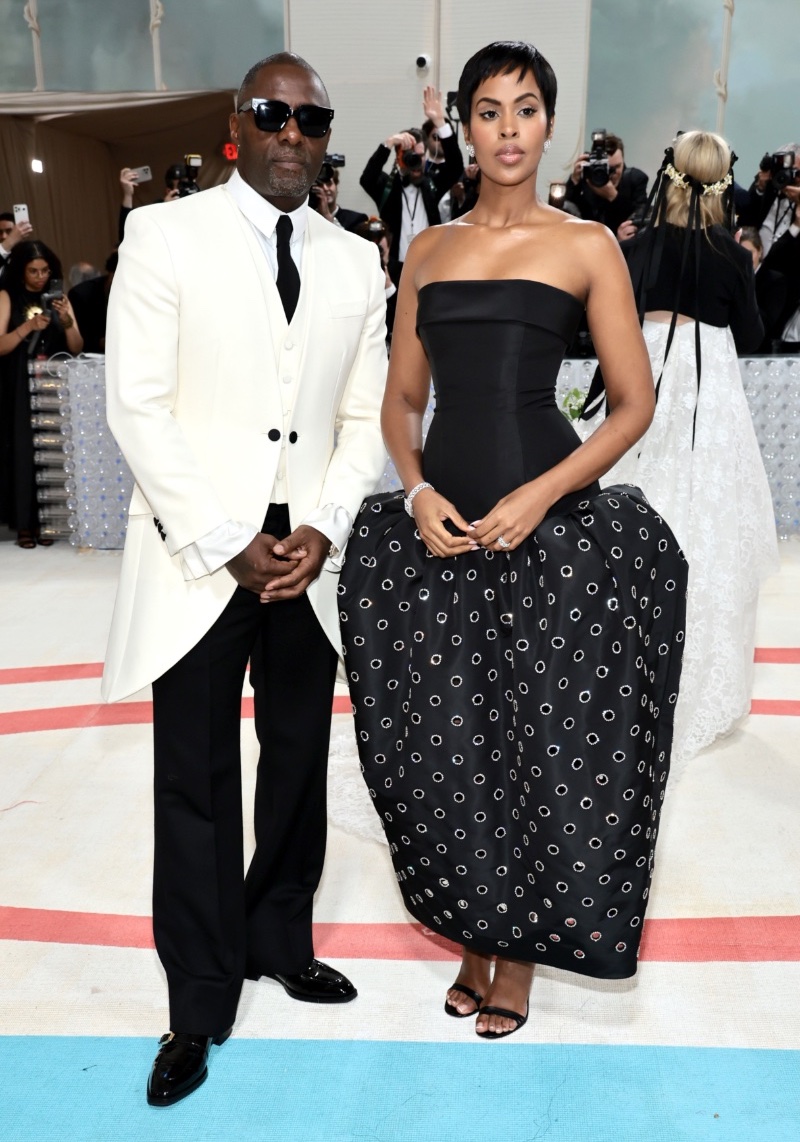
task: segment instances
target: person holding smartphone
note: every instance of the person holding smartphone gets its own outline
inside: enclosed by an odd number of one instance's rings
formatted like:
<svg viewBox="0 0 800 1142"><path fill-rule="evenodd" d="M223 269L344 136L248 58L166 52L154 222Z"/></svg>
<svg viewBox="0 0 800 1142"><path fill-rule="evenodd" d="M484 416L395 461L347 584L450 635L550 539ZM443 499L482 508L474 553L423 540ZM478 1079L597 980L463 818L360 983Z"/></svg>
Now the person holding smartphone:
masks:
<svg viewBox="0 0 800 1142"><path fill-rule="evenodd" d="M49 357L58 352L80 353L83 342L71 304L61 288L62 270L60 260L46 245L37 241L21 241L13 249L0 291L0 520L17 531L17 545L26 549L51 545L53 540L40 538L34 463L34 449L27 362L34 357Z"/></svg>
<svg viewBox="0 0 800 1142"><path fill-rule="evenodd" d="M17 220L14 213L3 211L0 215L0 285L6 269L11 252L19 242L29 237L34 230L27 219Z"/></svg>

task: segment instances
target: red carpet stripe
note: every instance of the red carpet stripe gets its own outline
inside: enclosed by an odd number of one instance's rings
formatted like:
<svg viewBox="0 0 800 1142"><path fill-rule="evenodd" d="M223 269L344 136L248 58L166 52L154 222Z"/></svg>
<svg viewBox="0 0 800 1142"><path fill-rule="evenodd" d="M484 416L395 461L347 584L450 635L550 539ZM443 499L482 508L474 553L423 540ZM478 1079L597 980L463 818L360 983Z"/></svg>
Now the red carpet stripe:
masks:
<svg viewBox="0 0 800 1142"><path fill-rule="evenodd" d="M709 918L646 920L640 959L652 962L800 962L800 916L750 916ZM153 948L151 917L18 908L0 906L0 939L22 941L136 948ZM315 950L321 958L431 961L457 959L457 947L436 933L413 923L353 924L315 924Z"/></svg>
<svg viewBox="0 0 800 1142"><path fill-rule="evenodd" d="M64 729L142 724L152 722L152 703L147 701L112 704L76 705L35 709L0 713L0 736L13 734ZM751 713L755 715L766 715L800 717L800 700L781 700L757 699L752 702ZM346 696L335 696L331 709L334 714L349 714L352 708L350 698ZM253 698L242 698L242 717L253 718Z"/></svg>
<svg viewBox="0 0 800 1142"><path fill-rule="evenodd" d="M800 664L800 648L782 647L775 648L755 648L754 661L758 663L787 664Z"/></svg>
<svg viewBox="0 0 800 1142"><path fill-rule="evenodd" d="M73 664L12 668L0 669L0 685L55 681L66 681L90 678L98 678L102 676L103 663L80 663Z"/></svg>
<svg viewBox="0 0 800 1142"><path fill-rule="evenodd" d="M788 716L795 717L800 716L800 700L768 699L752 699L750 713L757 715Z"/></svg>
<svg viewBox="0 0 800 1142"><path fill-rule="evenodd" d="M147 701L112 704L73 705L0 713L0 735L78 728L143 724L152 722L152 703ZM353 707L348 696L337 696L333 698L332 710L333 714L350 714ZM253 698L242 698L242 717L253 718Z"/></svg>
<svg viewBox="0 0 800 1142"><path fill-rule="evenodd" d="M55 681L66 681L102 677L103 663L79 663L72 664L11 668L0 669L0 685ZM800 664L800 648L789 647L755 648L754 662L764 664Z"/></svg>

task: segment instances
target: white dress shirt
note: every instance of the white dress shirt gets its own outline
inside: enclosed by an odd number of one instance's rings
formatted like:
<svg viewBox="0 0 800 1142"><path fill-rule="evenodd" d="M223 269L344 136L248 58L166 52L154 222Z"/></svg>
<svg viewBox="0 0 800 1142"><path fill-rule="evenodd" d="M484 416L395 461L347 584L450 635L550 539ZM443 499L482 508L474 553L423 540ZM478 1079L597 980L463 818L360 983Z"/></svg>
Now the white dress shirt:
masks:
<svg viewBox="0 0 800 1142"><path fill-rule="evenodd" d="M213 573L242 551L260 531L260 524L230 520L180 551L184 578L192 579ZM235 171L227 185L227 189L251 226L276 281L278 272L276 225L282 213L257 192ZM352 518L341 505L328 504L307 514L301 522L321 532L331 543L330 557L338 567L339 553L344 546L352 527ZM300 207L288 214L293 226L290 247L291 254L301 276L308 203L304 202ZM280 393L285 427L288 425L299 377L288 374L282 378ZM286 503L288 496L285 480L285 461L286 435L284 431L280 462L270 499L271 503Z"/></svg>
<svg viewBox="0 0 800 1142"><path fill-rule="evenodd" d="M763 256L766 257L772 245L789 229L793 219L794 209L794 204L783 195L779 195L771 206L760 229L760 233L763 249Z"/></svg>

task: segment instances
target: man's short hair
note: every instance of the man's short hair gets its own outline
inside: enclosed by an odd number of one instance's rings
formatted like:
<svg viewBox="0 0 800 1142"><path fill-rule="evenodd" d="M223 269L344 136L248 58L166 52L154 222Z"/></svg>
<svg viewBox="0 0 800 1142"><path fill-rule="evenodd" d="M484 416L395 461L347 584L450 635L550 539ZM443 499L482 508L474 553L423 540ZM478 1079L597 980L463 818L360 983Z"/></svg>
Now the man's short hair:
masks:
<svg viewBox="0 0 800 1142"><path fill-rule="evenodd" d="M760 253L763 253L763 243L759 231L756 227L746 226L741 229L739 236L740 243L747 241Z"/></svg>
<svg viewBox="0 0 800 1142"><path fill-rule="evenodd" d="M326 87L318 73L305 59L295 53L287 51L280 51L264 58L252 66L246 73L238 90L236 102L237 109L247 98L249 90L254 83L261 70L269 66L282 65L297 67L306 71L317 80L325 93L325 98L329 103L329 97Z"/></svg>
<svg viewBox="0 0 800 1142"><path fill-rule="evenodd" d="M416 143L425 143L425 138L423 132L424 131L417 127L411 127L406 129L406 133L410 134L415 139Z"/></svg>
<svg viewBox="0 0 800 1142"><path fill-rule="evenodd" d="M375 216L361 223L355 228L354 233L367 240L377 244L385 237L391 246L392 232L383 220Z"/></svg>
<svg viewBox="0 0 800 1142"><path fill-rule="evenodd" d="M0 212L0 221L4 221L8 222L15 223L15 218L12 212Z"/></svg>
<svg viewBox="0 0 800 1142"><path fill-rule="evenodd" d="M624 142L618 135L611 133L606 134L605 146L606 154L609 156L613 155L617 150L621 151L624 158Z"/></svg>

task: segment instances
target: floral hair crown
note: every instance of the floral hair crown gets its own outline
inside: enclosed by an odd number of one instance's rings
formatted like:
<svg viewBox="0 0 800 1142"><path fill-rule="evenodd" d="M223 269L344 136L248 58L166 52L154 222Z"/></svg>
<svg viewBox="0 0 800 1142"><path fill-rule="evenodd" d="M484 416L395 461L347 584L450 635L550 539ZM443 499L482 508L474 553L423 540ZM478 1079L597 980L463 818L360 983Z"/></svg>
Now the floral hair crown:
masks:
<svg viewBox="0 0 800 1142"><path fill-rule="evenodd" d="M731 170L721 179L713 183L704 183L676 169L670 161L665 167L665 174L676 187L687 190L694 188L703 196L721 196L733 182L733 175Z"/></svg>

